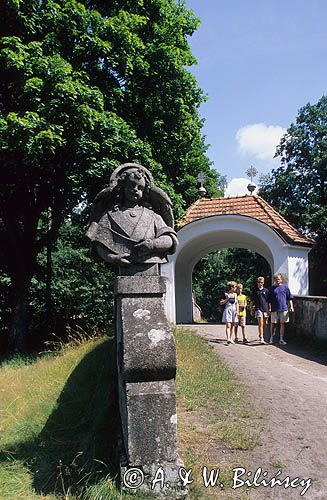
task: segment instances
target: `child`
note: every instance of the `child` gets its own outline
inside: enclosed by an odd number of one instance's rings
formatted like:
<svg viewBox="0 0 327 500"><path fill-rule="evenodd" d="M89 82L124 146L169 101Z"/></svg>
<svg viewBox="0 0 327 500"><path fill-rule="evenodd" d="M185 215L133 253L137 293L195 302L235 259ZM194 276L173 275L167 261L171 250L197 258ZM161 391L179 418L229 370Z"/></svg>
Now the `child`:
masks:
<svg viewBox="0 0 327 500"><path fill-rule="evenodd" d="M287 345L286 341L284 340L285 324L289 322L289 311L294 312L292 297L291 293L288 287L283 282L282 274L276 274L274 277L274 281L275 285L270 288L268 297L269 307L271 314L271 335L269 343L273 345L274 337L276 331L277 323L280 323L280 336L279 345Z"/></svg>
<svg viewBox="0 0 327 500"><path fill-rule="evenodd" d="M238 319L238 324L236 324L235 329L235 342L238 342L237 332L238 326L240 326L242 331L243 343L243 344L247 344L248 342L245 335L246 315L247 299L246 295L243 294L243 286L240 282L237 286L237 299L239 308Z"/></svg>
<svg viewBox="0 0 327 500"><path fill-rule="evenodd" d="M269 316L268 309L268 296L269 290L264 287L264 277L260 276L257 279L257 289L252 292L251 297L251 307L254 307L255 314L258 324L259 339L260 343L265 344L264 334Z"/></svg>
<svg viewBox="0 0 327 500"><path fill-rule="evenodd" d="M233 280L227 284L228 290L225 294L225 298L220 300L220 305L225 305L222 318L222 322L226 324L226 330L227 344L233 344L235 343L232 338L232 334L235 327L237 323L238 312L239 312L238 306L237 295L235 292L237 284Z"/></svg>

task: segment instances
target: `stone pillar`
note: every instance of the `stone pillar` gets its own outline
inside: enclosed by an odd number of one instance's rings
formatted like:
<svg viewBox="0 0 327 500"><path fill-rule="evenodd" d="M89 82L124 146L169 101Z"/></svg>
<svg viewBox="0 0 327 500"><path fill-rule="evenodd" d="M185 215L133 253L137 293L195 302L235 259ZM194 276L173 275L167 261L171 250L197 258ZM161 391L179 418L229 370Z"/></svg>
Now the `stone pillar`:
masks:
<svg viewBox="0 0 327 500"><path fill-rule="evenodd" d="M126 274L118 276L116 287L116 311L117 357L119 380L120 406L125 454L125 462L121 468L122 480L131 468L138 468L144 476L144 482L138 489L173 499L185 497L186 491L182 489L178 472L181 464L177 454L177 426L175 381L176 367L176 351L174 338L165 314L163 298L166 288L164 277L159 276L158 265L138 265L122 271ZM160 480L163 476L165 481Z"/></svg>

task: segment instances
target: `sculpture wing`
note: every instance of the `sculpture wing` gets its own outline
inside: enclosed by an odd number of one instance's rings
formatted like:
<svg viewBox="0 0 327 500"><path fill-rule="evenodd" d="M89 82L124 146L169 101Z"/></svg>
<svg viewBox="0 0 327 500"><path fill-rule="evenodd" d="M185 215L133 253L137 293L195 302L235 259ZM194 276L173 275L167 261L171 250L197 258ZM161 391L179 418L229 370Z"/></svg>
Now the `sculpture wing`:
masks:
<svg viewBox="0 0 327 500"><path fill-rule="evenodd" d="M172 203L170 199L166 193L161 189L155 186L151 186L149 196L151 205L154 211L160 215L168 227L174 227L174 218L172 208Z"/></svg>
<svg viewBox="0 0 327 500"><path fill-rule="evenodd" d="M112 205L113 199L112 193L113 189L112 187L107 187L98 193L94 200L91 211L90 218L90 223L94 222L98 223L100 219L106 210Z"/></svg>

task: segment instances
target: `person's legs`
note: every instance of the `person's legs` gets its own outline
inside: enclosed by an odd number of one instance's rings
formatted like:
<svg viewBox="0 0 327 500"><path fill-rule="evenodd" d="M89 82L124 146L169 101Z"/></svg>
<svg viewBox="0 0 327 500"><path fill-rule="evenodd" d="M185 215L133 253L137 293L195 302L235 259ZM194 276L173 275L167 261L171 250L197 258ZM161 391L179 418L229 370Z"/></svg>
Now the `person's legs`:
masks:
<svg viewBox="0 0 327 500"><path fill-rule="evenodd" d="M241 328L242 328L243 343L248 343L248 341L245 334L245 325L243 324Z"/></svg>
<svg viewBox="0 0 327 500"><path fill-rule="evenodd" d="M279 311L278 313L279 317L280 329L280 337L279 344L284 345L286 345L287 344L284 339L285 327L285 323L289 322L289 315L288 311Z"/></svg>
<svg viewBox="0 0 327 500"><path fill-rule="evenodd" d="M235 341L233 339L233 334L235 334L235 326L238 324L234 322L233 321L230 325L230 341L231 343L235 343Z"/></svg>
<svg viewBox="0 0 327 500"><path fill-rule="evenodd" d="M264 318L262 317L257 317L258 325L258 326L259 337L260 341L263 336L263 330Z"/></svg>
<svg viewBox="0 0 327 500"><path fill-rule="evenodd" d="M272 312L271 315L271 334L269 343L272 344L273 344L273 339L276 332L276 328L278 320L276 312Z"/></svg>
<svg viewBox="0 0 327 500"><path fill-rule="evenodd" d="M265 333L267 325L268 319L268 318L264 316L262 319L262 333L261 342L264 343L265 343Z"/></svg>
<svg viewBox="0 0 327 500"><path fill-rule="evenodd" d="M285 329L285 324L282 322L280 322L280 338L283 338L284 337Z"/></svg>
<svg viewBox="0 0 327 500"><path fill-rule="evenodd" d="M227 342L230 343L231 339L231 324L230 322L226 322L226 332Z"/></svg>
<svg viewBox="0 0 327 500"><path fill-rule="evenodd" d="M259 310L257 310L255 314L256 314L256 316L258 324L258 331L259 341L262 343L264 343L264 332L266 324L266 318L264 315L265 313Z"/></svg>
<svg viewBox="0 0 327 500"><path fill-rule="evenodd" d="M263 335L264 335L266 327L267 327L268 317L263 317L263 321L262 330Z"/></svg>
<svg viewBox="0 0 327 500"><path fill-rule="evenodd" d="M235 340L235 342L238 342L238 338L237 334L238 330L238 323L234 323Z"/></svg>
<svg viewBox="0 0 327 500"><path fill-rule="evenodd" d="M285 327L285 323L281 321L280 324L280 338L279 342L281 345L285 345L287 344L284 339Z"/></svg>

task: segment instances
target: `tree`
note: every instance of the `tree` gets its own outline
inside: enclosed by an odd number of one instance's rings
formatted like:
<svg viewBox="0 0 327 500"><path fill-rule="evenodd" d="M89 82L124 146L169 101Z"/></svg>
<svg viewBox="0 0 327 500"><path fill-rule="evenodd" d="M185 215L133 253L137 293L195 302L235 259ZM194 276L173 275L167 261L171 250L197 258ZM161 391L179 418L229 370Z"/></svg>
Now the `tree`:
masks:
<svg viewBox="0 0 327 500"><path fill-rule="evenodd" d="M260 194L298 228L316 241L315 246L311 253L313 270L323 269L327 256L327 189L326 185L327 177L327 97L323 96L315 105L307 104L299 110L295 124L291 124L277 148L276 155L281 157L281 167L262 179L260 185ZM316 275L320 285L318 293L327 294L327 276Z"/></svg>
<svg viewBox="0 0 327 500"><path fill-rule="evenodd" d="M26 320L29 286L36 269L37 257L44 246L54 240L65 218L81 202L90 202L98 191L105 185L112 170L125 161L138 161L150 168L158 184L165 188L173 199L177 214L182 214L183 198L189 203L196 197L196 175L203 169L208 177L208 194L217 194L216 184L219 179L206 156L198 109L204 97L195 80L185 67L195 63L186 38L197 28L198 21L182 2L171 0L119 0L112 2L89 0L78 2L74 0L4 0L0 59L1 69L0 95L1 99L0 134L1 156L0 231L1 259L4 263L4 273L10 277L12 310L9 340L11 350L23 350L26 336Z"/></svg>
<svg viewBox="0 0 327 500"><path fill-rule="evenodd" d="M243 284L245 294L250 298L250 293L256 286L257 276L264 276L267 284L271 282L271 270L269 264L263 257L248 249L234 248L225 248L209 254L200 260L195 266L193 276L193 288L195 292L197 302L202 309L203 317L210 321L215 321L220 320L219 313L223 311L219 309L219 299L223 297L225 292L228 281L235 281Z"/></svg>
<svg viewBox="0 0 327 500"><path fill-rule="evenodd" d="M51 314L47 314L46 301L46 293L47 257L45 248L38 256L38 269L32 280L30 299L30 305L32 325L29 345L40 347L43 341L50 338L48 333L52 333L58 338L64 339L69 331L81 330L86 333L104 331L112 322L114 314L114 299L113 290L114 272L102 262L93 260L83 238L83 228L77 214L73 214L72 219L65 222L60 228L58 237L52 247ZM50 332L46 330L50 326Z"/></svg>

